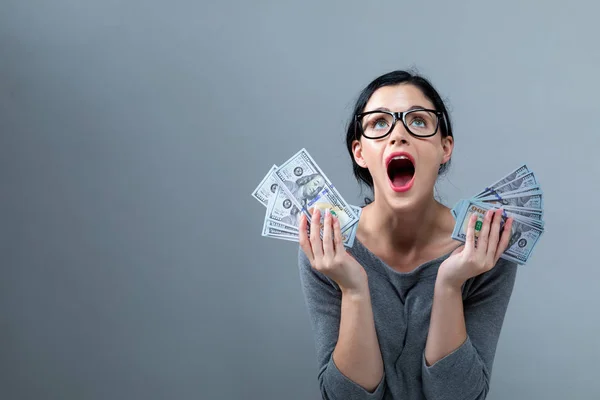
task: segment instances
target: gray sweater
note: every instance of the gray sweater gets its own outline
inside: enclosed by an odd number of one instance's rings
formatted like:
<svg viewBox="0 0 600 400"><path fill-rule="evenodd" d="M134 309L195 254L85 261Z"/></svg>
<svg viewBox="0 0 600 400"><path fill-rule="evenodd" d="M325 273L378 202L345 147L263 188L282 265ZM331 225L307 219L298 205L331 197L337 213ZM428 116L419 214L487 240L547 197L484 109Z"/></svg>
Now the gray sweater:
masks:
<svg viewBox="0 0 600 400"><path fill-rule="evenodd" d="M450 254L428 261L409 273L400 273L392 269L372 253L356 239L351 253L367 272L376 329L384 365L384 376L374 392L369 392L342 374L333 362L332 354L337 342L340 321L341 293L335 282L312 268L303 251L299 250L298 259L302 287L315 338L318 367L318 380L323 400L377 400L386 399L409 400L423 399L434 400L484 400L489 390L493 361L501 329L516 277L517 265L503 259L490 271L468 280L463 286L463 301L468 338L456 350L431 366L425 364L424 351L429 325L435 282L439 266Z"/></svg>

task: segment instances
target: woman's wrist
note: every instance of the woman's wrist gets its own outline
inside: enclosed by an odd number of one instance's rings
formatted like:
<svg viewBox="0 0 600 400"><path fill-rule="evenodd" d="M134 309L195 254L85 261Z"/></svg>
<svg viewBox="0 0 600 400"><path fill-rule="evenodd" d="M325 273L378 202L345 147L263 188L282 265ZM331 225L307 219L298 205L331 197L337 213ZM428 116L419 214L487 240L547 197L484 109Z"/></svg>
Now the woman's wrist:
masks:
<svg viewBox="0 0 600 400"><path fill-rule="evenodd" d="M441 289L454 290L461 290L465 280L455 276L453 276L446 271L442 264L438 270L436 282L436 287L440 287Z"/></svg>
<svg viewBox="0 0 600 400"><path fill-rule="evenodd" d="M368 282L368 278L366 273L364 273L363 278L351 287L345 287L339 286L343 296L348 296L357 299L366 298L364 297L370 296Z"/></svg>

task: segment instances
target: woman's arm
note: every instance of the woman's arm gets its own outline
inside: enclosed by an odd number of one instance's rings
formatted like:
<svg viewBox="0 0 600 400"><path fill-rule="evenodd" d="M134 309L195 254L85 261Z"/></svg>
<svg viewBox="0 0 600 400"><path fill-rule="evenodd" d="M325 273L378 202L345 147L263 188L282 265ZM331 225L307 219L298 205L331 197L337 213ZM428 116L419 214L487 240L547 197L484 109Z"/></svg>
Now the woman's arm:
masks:
<svg viewBox="0 0 600 400"><path fill-rule="evenodd" d="M494 358L503 323L515 282L518 268L516 264L501 259L492 270L466 282L462 296L454 289L448 289L439 284L435 289L429 332L422 362L422 379L424 392L429 400L484 400L489 392Z"/></svg>
<svg viewBox="0 0 600 400"><path fill-rule="evenodd" d="M341 309L341 316L338 341L333 352L333 360L341 373L370 392L374 391L383 378L383 362L375 329L374 320L368 283L364 288L357 292L342 292Z"/></svg>
<svg viewBox="0 0 600 400"><path fill-rule="evenodd" d="M441 280L437 280L435 285L429 330L425 351L425 361L427 366L431 366L454 351L467 340L467 330L464 315L461 287L456 287L446 284Z"/></svg>
<svg viewBox="0 0 600 400"><path fill-rule="evenodd" d="M512 219L508 220L504 231L500 236L500 211L486 213L476 245L475 243L475 228L476 216L471 216L467 230L465 246L460 248L444 261L438 270L431 313L429 330L422 363L423 389L428 399L452 399L481 400L485 399L489 390L491 371L496 348L504 318L512 292L515 280L517 264L499 258L508 243Z"/></svg>
<svg viewBox="0 0 600 400"><path fill-rule="evenodd" d="M310 321L313 329L318 363L319 367L318 378L321 394L324 399L335 400L357 399L366 400L382 400L385 393L385 382L382 359L376 334L368 284L362 292L342 293L330 279L312 268L304 253L300 250L299 255L300 278Z"/></svg>
<svg viewBox="0 0 600 400"><path fill-rule="evenodd" d="M319 376L322 395L327 399L381 399L384 393L383 382L383 363L376 334L367 274L363 267L348 253L343 244L339 220L327 212L324 219L322 240L320 234L320 210L313 209L309 239L307 228L308 220L304 214L301 219L299 231L301 279L308 309L316 335L318 355L320 359L321 369Z"/></svg>

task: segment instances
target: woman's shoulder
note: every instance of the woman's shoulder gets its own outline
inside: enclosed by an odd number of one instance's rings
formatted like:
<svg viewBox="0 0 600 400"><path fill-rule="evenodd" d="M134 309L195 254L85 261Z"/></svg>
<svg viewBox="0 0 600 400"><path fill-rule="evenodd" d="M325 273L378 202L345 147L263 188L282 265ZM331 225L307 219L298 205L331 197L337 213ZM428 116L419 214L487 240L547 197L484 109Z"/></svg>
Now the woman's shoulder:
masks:
<svg viewBox="0 0 600 400"><path fill-rule="evenodd" d="M468 280L463 287L463 298L473 300L499 296L510 297L512 293L515 284L519 266L515 262L502 258L500 258L492 269Z"/></svg>

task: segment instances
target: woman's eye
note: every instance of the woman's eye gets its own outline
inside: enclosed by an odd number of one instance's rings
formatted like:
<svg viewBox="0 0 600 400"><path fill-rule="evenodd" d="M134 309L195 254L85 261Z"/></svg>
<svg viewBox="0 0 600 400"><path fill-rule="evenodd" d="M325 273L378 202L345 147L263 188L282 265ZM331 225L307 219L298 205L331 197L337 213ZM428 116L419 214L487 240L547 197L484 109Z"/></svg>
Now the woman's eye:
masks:
<svg viewBox="0 0 600 400"><path fill-rule="evenodd" d="M410 124L420 128L426 127L427 124L426 124L425 120L419 118L415 118Z"/></svg>
<svg viewBox="0 0 600 400"><path fill-rule="evenodd" d="M383 129L388 127L388 124L386 120L382 119L375 121L373 125L375 129Z"/></svg>

